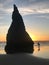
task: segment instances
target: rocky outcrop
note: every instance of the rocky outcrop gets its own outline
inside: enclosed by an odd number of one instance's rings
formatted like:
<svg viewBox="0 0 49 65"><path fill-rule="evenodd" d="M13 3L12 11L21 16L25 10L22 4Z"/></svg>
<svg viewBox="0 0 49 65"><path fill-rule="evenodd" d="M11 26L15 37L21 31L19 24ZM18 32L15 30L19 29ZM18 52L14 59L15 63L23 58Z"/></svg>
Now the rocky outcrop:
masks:
<svg viewBox="0 0 49 65"><path fill-rule="evenodd" d="M34 43L27 32L26 31L24 23L22 17L19 12L15 4L14 6L14 10L12 14L12 22L8 31L6 39L7 40L5 48L5 50L7 54L20 53L22 52L23 54L23 52L28 53L33 53L34 47L33 48Z"/></svg>

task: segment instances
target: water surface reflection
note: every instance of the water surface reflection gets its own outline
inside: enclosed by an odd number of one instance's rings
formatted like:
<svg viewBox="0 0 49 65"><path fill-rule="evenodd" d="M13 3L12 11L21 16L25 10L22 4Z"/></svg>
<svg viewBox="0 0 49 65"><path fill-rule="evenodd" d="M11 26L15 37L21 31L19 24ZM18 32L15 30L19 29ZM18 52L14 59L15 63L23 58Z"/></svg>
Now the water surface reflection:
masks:
<svg viewBox="0 0 49 65"><path fill-rule="evenodd" d="M42 45L44 46L40 46L40 51L38 51L38 46L36 46L34 47L34 51L33 55L37 57L39 57L49 59L49 45Z"/></svg>

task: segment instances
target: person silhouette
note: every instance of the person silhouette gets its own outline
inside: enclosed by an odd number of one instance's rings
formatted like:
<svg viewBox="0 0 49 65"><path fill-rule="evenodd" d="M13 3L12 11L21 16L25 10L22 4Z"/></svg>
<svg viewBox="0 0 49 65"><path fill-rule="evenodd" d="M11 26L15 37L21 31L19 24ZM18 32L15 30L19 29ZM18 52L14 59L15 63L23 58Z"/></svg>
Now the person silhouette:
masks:
<svg viewBox="0 0 49 65"><path fill-rule="evenodd" d="M40 43L38 41L38 51L40 51Z"/></svg>

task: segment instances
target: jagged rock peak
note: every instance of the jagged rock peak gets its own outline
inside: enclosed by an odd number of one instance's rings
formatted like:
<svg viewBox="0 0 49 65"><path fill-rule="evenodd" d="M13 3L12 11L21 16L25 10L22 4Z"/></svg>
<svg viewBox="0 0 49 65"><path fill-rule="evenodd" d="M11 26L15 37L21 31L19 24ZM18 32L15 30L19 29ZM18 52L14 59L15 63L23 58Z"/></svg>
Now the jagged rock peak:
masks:
<svg viewBox="0 0 49 65"><path fill-rule="evenodd" d="M18 11L18 9L14 3L14 11Z"/></svg>

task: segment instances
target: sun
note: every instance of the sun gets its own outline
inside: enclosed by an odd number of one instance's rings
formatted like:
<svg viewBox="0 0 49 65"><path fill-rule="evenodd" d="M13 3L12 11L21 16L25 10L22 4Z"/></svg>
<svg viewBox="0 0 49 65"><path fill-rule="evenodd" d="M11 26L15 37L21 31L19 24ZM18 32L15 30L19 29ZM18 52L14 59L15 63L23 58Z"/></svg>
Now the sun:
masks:
<svg viewBox="0 0 49 65"><path fill-rule="evenodd" d="M37 40L36 36L30 33L29 34L30 36L33 41L36 41Z"/></svg>

